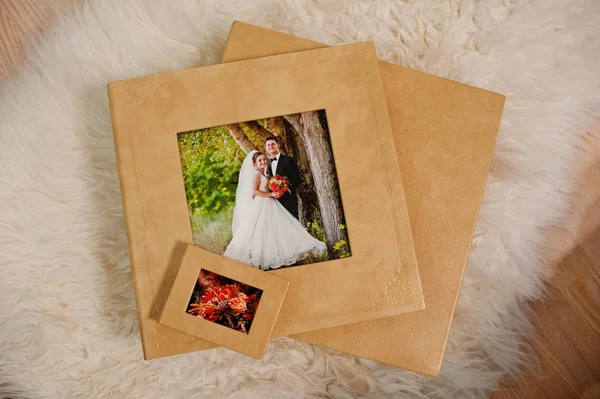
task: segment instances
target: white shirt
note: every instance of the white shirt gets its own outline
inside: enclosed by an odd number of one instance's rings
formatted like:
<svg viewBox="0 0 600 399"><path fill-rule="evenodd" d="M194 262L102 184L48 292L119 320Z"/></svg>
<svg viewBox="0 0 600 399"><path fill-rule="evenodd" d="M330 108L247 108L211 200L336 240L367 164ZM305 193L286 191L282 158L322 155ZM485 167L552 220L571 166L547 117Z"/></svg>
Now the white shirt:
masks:
<svg viewBox="0 0 600 399"><path fill-rule="evenodd" d="M271 174L273 177L276 173L277 165L281 154L279 152L274 158L276 159L273 161L271 161Z"/></svg>

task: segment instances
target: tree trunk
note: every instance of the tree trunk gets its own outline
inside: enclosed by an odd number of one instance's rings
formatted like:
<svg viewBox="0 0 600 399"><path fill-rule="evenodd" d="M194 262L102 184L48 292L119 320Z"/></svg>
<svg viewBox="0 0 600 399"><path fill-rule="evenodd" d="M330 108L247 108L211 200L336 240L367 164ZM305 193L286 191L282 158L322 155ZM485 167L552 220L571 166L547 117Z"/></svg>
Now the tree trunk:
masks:
<svg viewBox="0 0 600 399"><path fill-rule="evenodd" d="M281 122L286 128L286 133L291 131L295 134L292 135L288 134L283 135L280 141L280 146L282 146L285 151L292 152L297 152L297 147L302 147L305 154L306 153L306 149L303 142L301 138L301 133L302 127L300 124L300 114L294 114L290 115L286 115L279 118ZM307 163L308 167L308 170L310 170L310 163Z"/></svg>
<svg viewBox="0 0 600 399"><path fill-rule="evenodd" d="M243 124L250 129L261 138L263 142L269 137L273 135L272 133L263 127L257 122L255 121L247 121L249 122L244 122Z"/></svg>
<svg viewBox="0 0 600 399"><path fill-rule="evenodd" d="M241 128L238 124L230 124L226 126L232 136L241 149L247 154L251 151L257 149L254 145L248 138Z"/></svg>
<svg viewBox="0 0 600 399"><path fill-rule="evenodd" d="M282 149L282 152L293 158L297 163L302 183L298 189L299 211L299 219L302 225L306 228L308 222L313 222L319 219L319 208L312 171L310 165L309 158L299 132L296 131L293 126L285 122L281 119L284 129L284 133L281 138L285 138L286 148Z"/></svg>
<svg viewBox="0 0 600 399"><path fill-rule="evenodd" d="M301 124L301 114L294 114L290 115L286 115L282 117L289 123L289 124L293 126L293 127L299 134L302 132L303 128Z"/></svg>
<svg viewBox="0 0 600 399"><path fill-rule="evenodd" d="M347 240L345 229L340 229L339 225L344 223L341 201L331 146L326 130L320 122L319 115L316 111L302 113L299 122L301 127L300 134L305 146L311 169L317 173L313 173L314 186L317 197L326 238L326 242L331 251L335 243L341 240ZM297 120L293 119L293 124L297 124Z"/></svg>
<svg viewBox="0 0 600 399"><path fill-rule="evenodd" d="M272 134L276 136L280 136L285 135L285 128L284 121L283 117L273 117L275 118L270 118L265 121L265 128L271 132L272 132Z"/></svg>

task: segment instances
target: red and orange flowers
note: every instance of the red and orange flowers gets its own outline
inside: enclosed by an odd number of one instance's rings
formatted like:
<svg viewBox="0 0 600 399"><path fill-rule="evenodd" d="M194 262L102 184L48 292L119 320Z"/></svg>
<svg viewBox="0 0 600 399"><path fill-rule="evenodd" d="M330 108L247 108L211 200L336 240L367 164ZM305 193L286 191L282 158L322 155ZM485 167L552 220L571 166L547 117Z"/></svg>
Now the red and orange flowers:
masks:
<svg viewBox="0 0 600 399"><path fill-rule="evenodd" d="M283 194L285 192L291 193L290 189L289 188L289 183L287 177L279 175L274 175L276 176L271 177L268 182L268 188L273 192L275 192L279 194Z"/></svg>
<svg viewBox="0 0 600 399"><path fill-rule="evenodd" d="M246 285L235 282L232 284L228 284L207 288L203 294L194 292L196 298L190 302L187 312L202 318L231 328L241 332L248 333L261 297L262 291Z"/></svg>

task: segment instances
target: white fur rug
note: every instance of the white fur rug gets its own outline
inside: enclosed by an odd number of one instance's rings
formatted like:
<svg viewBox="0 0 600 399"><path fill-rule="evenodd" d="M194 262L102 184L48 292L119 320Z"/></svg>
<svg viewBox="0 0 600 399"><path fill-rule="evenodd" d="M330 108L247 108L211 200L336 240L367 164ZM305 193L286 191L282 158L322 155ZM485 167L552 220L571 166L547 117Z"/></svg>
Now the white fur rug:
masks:
<svg viewBox="0 0 600 399"><path fill-rule="evenodd" d="M600 94L599 1L563 1L459 0L401 3L397 1L235 1L91 0L52 28L29 54L26 65L3 85L0 94L0 368L0 391L11 398L170 398L225 397L245 398L328 397L486 397L506 373L517 370L521 339L527 325L523 302L541 296L543 268L539 258L545 244L544 228L560 223L567 214L574 187L571 170L586 156L582 134L596 131ZM506 94L508 98L494 159L441 377L433 379L286 338L274 339L263 362L221 348L146 362L142 359L105 84L112 80L218 63L233 18L330 44L374 40L382 59Z"/></svg>

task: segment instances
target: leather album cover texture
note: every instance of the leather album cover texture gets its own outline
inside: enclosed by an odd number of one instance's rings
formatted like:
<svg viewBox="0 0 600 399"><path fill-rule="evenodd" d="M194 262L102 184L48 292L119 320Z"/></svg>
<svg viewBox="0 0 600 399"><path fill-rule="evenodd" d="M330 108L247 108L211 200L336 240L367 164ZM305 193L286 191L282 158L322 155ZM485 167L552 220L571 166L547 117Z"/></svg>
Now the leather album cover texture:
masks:
<svg viewBox="0 0 600 399"><path fill-rule="evenodd" d="M438 376L482 199L492 155L506 98L499 94L381 61L380 69L405 190L408 198L419 198L417 215L414 211L413 235L426 306L424 311L304 333L291 337L432 376ZM325 47L321 44L237 21L232 26L222 61L228 62Z"/></svg>
<svg viewBox="0 0 600 399"><path fill-rule="evenodd" d="M158 316L165 303L178 263L178 243L192 244L260 268L291 282L273 331L273 336L295 334L424 309L424 303L404 191L374 45L369 42L278 55L113 82L107 85L141 335L146 359L211 348L216 345L159 324ZM288 195L297 190L296 204Z"/></svg>

